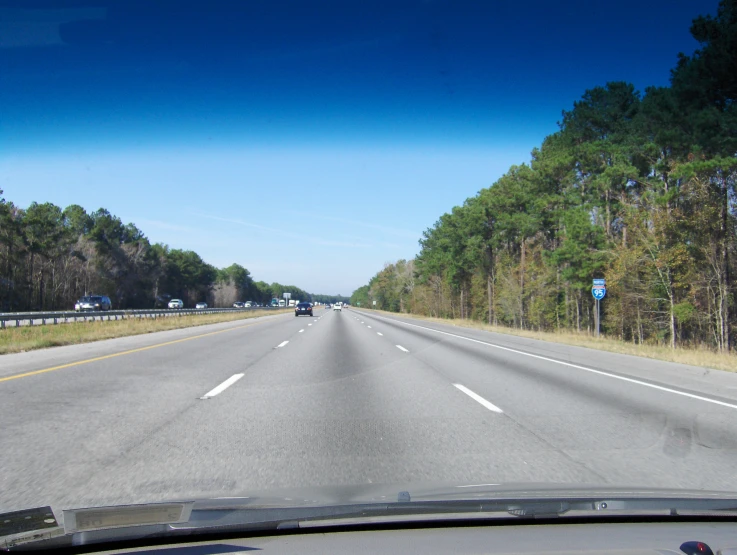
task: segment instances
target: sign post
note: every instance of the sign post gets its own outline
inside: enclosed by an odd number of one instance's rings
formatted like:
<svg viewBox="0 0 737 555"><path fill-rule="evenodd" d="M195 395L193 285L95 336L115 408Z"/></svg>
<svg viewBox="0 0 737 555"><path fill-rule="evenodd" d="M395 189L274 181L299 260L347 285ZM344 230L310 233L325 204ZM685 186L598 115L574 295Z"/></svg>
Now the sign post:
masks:
<svg viewBox="0 0 737 555"><path fill-rule="evenodd" d="M289 302L290 297L291 299L291 293L287 292L283 292L283 297L285 301L285 308L288 308Z"/></svg>
<svg viewBox="0 0 737 555"><path fill-rule="evenodd" d="M593 279L592 286L592 294L596 301L596 333L597 339L600 335L600 301L605 297L606 293L606 279Z"/></svg>

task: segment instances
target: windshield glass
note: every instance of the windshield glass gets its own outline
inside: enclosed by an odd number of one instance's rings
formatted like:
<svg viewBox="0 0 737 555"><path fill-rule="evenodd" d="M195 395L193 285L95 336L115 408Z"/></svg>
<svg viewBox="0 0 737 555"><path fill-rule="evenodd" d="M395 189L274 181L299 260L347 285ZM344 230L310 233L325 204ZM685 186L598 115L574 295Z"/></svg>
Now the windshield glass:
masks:
<svg viewBox="0 0 737 555"><path fill-rule="evenodd" d="M737 490L737 29L734 2L727 0L651 0L646 2L427 0L71 1L12 1L0 7L0 437L0 512L47 506L58 508L241 496L266 491L350 487L464 491L479 484L665 488L726 491Z"/></svg>

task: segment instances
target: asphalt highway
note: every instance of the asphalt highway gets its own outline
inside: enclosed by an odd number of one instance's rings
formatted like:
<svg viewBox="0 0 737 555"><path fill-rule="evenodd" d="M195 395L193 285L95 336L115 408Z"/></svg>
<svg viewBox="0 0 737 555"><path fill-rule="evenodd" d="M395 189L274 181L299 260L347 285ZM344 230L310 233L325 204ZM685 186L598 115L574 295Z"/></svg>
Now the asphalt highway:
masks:
<svg viewBox="0 0 737 555"><path fill-rule="evenodd" d="M737 490L737 375L733 374L351 309L338 312L315 308L314 318L279 315L0 357L0 512L50 505L55 509L203 497L246 496L252 491L316 486L436 482L466 485L531 482L591 484L633 487Z"/></svg>

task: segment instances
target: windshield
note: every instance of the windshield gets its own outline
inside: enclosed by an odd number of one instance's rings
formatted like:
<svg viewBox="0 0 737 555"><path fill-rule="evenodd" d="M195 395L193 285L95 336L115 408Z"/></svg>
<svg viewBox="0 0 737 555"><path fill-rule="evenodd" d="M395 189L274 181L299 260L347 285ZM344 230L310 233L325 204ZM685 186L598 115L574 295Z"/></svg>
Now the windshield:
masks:
<svg viewBox="0 0 737 555"><path fill-rule="evenodd" d="M737 489L737 28L731 0L653 0L645 2L420 0L85 1L6 1L0 9L0 462L0 513L50 505L53 509L248 496L250 492L322 487L340 498L339 488L400 484L397 492L440 487L465 494L479 484L619 487L731 491Z"/></svg>

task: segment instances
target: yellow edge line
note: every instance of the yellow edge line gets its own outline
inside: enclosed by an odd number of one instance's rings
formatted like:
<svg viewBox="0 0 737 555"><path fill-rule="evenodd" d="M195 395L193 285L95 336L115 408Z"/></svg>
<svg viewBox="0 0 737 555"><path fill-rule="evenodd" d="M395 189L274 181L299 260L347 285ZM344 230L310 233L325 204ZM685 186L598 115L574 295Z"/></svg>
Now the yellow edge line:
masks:
<svg viewBox="0 0 737 555"><path fill-rule="evenodd" d="M129 350L84 360L69 363L39 370L9 376L0 378L0 382L4 382L21 378L40 374L66 368L126 355L144 351L200 338L241 329L255 325L260 322L252 322L252 323L223 330L216 331L180 339Z"/></svg>

